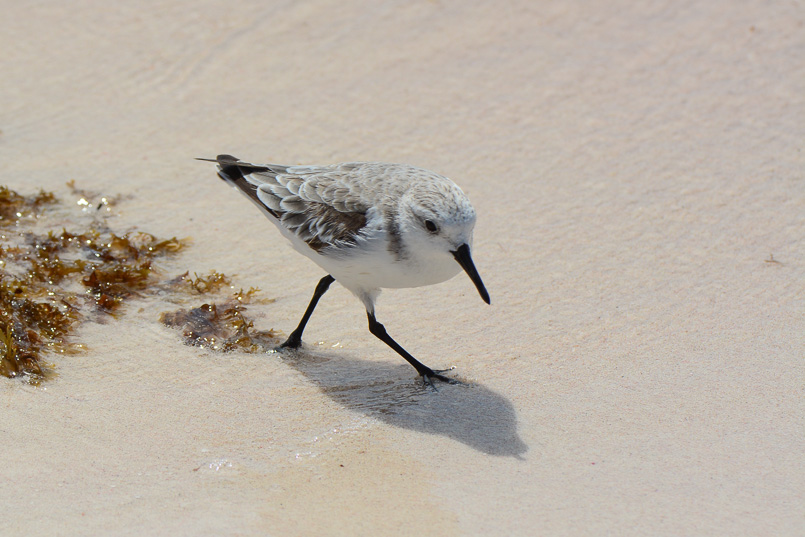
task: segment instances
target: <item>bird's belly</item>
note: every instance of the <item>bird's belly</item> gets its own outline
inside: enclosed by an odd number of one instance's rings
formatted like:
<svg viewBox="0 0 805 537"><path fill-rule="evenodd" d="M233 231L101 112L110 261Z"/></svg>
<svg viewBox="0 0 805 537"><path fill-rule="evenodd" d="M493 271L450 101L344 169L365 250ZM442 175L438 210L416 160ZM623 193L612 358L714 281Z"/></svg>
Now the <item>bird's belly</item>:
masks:
<svg viewBox="0 0 805 537"><path fill-rule="evenodd" d="M363 282L371 282L370 287L381 288L404 288L426 286L441 283L452 278L460 272L461 268L455 260L446 258L436 262L432 260L427 263L419 263L407 260L390 263L375 263L370 259L366 259L352 270L350 274L358 274Z"/></svg>
<svg viewBox="0 0 805 537"><path fill-rule="evenodd" d="M295 250L307 257L336 279L340 284L359 295L364 291L386 288L407 288L431 285L447 281L463 270L451 255L424 258L414 255L399 260L389 252L384 241L374 241L370 244L364 243L364 248L348 247L340 252L326 249L319 252L315 251L291 232L274 222L283 234L291 243Z"/></svg>
<svg viewBox="0 0 805 537"><path fill-rule="evenodd" d="M308 248L298 249L335 278L340 283L351 290L390 288L404 288L424 286L443 282L453 277L460 272L461 268L455 260L450 257L423 260L409 259L396 260L386 249L362 251L355 249L343 255L326 255L314 252Z"/></svg>

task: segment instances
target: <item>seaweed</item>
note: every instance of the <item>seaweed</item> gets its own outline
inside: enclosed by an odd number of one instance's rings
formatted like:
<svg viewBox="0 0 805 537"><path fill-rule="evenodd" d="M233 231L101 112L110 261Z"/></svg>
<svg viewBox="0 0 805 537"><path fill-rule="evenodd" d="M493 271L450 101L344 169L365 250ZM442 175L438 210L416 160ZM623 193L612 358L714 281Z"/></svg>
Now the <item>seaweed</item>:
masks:
<svg viewBox="0 0 805 537"><path fill-rule="evenodd" d="M0 374L9 377L26 374L33 383L44 379L46 370L40 362L40 356L43 349L49 347L57 351L64 352L69 349L66 339L78 317L76 309L66 301L49 301L37 300L38 290L31 291L23 282L6 280L6 274L0 274L0 333Z"/></svg>
<svg viewBox="0 0 805 537"><path fill-rule="evenodd" d="M275 347L277 343L277 335L275 331L255 331L253 323L244 313L258 289L250 288L249 291L240 290L217 302L206 302L193 308L160 313L159 319L164 325L179 330L185 344L209 349L213 351L224 352L238 351L250 353L265 352ZM229 278L213 270L206 278L195 275L195 279L185 279L191 291L198 294L218 293L221 286L229 283ZM185 274L179 278L187 278Z"/></svg>
<svg viewBox="0 0 805 537"><path fill-rule="evenodd" d="M224 287L231 287L231 279L224 274L214 270L205 276L200 276L195 272L193 278L188 276L189 272L186 272L170 282L174 286L174 290L182 289L186 292L198 294L204 294L218 292ZM186 284L187 287L183 288L182 284Z"/></svg>
<svg viewBox="0 0 805 537"><path fill-rule="evenodd" d="M159 296L181 304L201 296L213 298L200 305L160 314L159 319L166 326L179 330L186 344L221 352L265 352L277 343L274 331L258 331L246 313L246 304L272 301L253 298L259 289L234 291L231 278L214 270L204 275L186 273L164 281L158 266L159 259L181 252L189 243L189 239L165 239L137 230L119 234L109 229L106 220L117 199L77 188L72 180L67 186L81 211L81 219L69 218L70 228L51 229L50 220L64 222L64 205L52 193L41 190L36 195L26 196L0 185L0 375L22 378L35 385L51 376L54 368L44 360L47 353L75 353L87 347L72 340L76 328L87 320L101 322L108 317L116 317L129 298Z"/></svg>
<svg viewBox="0 0 805 537"><path fill-rule="evenodd" d="M36 216L41 210L43 206L56 203L56 198L52 193L41 190L38 194L31 196L23 196L5 186L0 186L0 225L4 226L16 222L23 217Z"/></svg>
<svg viewBox="0 0 805 537"><path fill-rule="evenodd" d="M70 337L76 326L85 319L87 310L93 310L103 315L113 314L126 299L141 295L160 282L153 268L154 259L178 253L188 242L176 238L159 239L153 235L137 231L119 235L108 229L103 223L94 220L83 228L39 233L29 229L49 213L44 209L60 205L54 194L40 190L37 195L25 196L0 185L0 239L7 242L0 246L0 376L21 377L36 385L47 377L52 368L43 362L43 356L47 351L60 353L73 352L84 347L71 341ZM110 198L103 198L105 204L111 204Z"/></svg>

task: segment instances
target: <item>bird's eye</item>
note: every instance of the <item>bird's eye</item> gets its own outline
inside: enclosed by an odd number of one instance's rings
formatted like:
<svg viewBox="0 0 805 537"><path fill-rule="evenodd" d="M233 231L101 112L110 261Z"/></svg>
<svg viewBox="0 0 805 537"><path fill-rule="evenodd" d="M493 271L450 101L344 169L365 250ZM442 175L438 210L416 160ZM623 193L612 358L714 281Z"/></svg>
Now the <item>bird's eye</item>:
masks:
<svg viewBox="0 0 805 537"><path fill-rule="evenodd" d="M436 224L432 221L427 219L424 223L424 224L427 230L431 233L436 233L438 232L438 228Z"/></svg>

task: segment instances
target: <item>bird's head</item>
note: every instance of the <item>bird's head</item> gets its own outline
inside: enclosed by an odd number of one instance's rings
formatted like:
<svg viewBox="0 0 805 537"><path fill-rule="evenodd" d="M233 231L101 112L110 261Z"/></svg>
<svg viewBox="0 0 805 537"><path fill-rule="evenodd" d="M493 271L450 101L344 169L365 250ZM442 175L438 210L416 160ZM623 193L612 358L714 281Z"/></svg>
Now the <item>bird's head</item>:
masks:
<svg viewBox="0 0 805 537"><path fill-rule="evenodd" d="M468 198L458 186L445 177L412 186L402 197L400 205L401 226L405 228L406 241L410 247L416 248L423 255L452 257L467 274L475 285L482 299L489 305L490 298L481 278L476 269L471 256L471 250L476 214Z"/></svg>

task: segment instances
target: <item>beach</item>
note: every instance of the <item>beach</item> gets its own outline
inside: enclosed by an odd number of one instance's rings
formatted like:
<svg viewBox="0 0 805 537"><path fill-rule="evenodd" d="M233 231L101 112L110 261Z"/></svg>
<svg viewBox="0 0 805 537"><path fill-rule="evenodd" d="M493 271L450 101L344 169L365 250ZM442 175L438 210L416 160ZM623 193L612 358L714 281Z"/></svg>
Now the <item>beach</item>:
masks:
<svg viewBox="0 0 805 537"><path fill-rule="evenodd" d="M464 273L441 285L383 291L376 314L397 342L430 367L448 368L463 384L425 388L413 369L368 331L363 304L336 283L319 304L298 353L223 353L183 344L180 333L161 324L159 314L180 307L165 294L131 299L114 318L84 321L73 338L88 348L78 355L50 355L54 376L38 385L0 377L3 535L656 535L802 535L805 524L805 136L805 11L790 2L484 2L480 1L144 2L104 3L82 0L68 4L4 2L0 36L4 84L0 84L0 184L27 195L45 188L71 208L77 201L65 183L118 199L106 217L114 229L187 239L187 248L160 263L161 275L222 271L237 289L260 288L248 311L256 329L291 333L324 272L294 250L260 211L216 177L215 164L193 160L229 153L249 162L295 165L377 160L412 164L450 177L466 192L478 213L472 256L492 298L488 307Z"/></svg>

